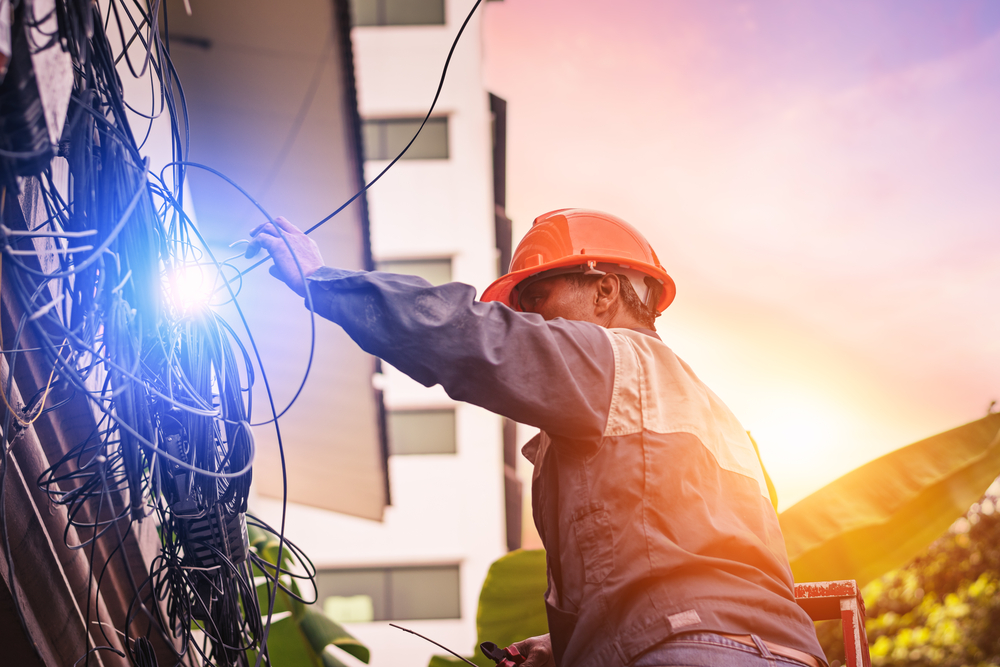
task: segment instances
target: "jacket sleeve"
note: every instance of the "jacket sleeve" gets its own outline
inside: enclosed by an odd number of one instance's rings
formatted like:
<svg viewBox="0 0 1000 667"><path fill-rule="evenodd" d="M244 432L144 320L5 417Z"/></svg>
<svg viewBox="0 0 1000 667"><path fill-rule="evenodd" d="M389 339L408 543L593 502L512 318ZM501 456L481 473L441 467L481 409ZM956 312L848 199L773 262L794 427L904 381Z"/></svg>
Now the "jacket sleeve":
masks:
<svg viewBox="0 0 1000 667"><path fill-rule="evenodd" d="M340 325L365 351L379 357L427 387L440 383L451 398L480 406L514 420L572 440L597 440L602 436L607 421L614 381L614 355L610 339L597 324L560 319L545 321L540 315L516 312L501 303L476 301L474 287L456 282L434 287L419 277L376 272L356 272L323 267L307 280L314 312Z"/></svg>

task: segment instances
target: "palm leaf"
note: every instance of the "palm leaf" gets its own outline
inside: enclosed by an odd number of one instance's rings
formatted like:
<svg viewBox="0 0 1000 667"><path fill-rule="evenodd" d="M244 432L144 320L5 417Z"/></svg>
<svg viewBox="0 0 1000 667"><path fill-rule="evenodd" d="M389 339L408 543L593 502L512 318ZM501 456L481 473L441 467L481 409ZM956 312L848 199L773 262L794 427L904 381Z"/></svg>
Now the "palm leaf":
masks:
<svg viewBox="0 0 1000 667"><path fill-rule="evenodd" d="M819 581L854 579L862 585L892 569L902 566L936 539L981 496L1000 472L1000 412L896 450L864 465L839 478L782 512L779 517L795 581Z"/></svg>

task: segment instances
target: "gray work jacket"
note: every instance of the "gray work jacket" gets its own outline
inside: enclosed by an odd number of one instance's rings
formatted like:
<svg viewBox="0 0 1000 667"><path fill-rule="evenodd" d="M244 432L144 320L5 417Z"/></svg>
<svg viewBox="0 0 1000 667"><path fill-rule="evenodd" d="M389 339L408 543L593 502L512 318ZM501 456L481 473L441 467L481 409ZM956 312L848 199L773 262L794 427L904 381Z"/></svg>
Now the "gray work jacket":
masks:
<svg viewBox="0 0 1000 667"><path fill-rule="evenodd" d="M647 650L678 633L700 631L758 635L765 640L810 653L825 662L811 621L793 600L793 583L780 530L752 444L734 415L653 332L603 329L597 325L516 312L499 303L478 303L473 287L456 283L435 287L416 277L322 269L309 279L314 311L339 324L361 346L428 387L440 383L452 398L475 404L543 431L523 449L534 465L532 492L534 518L547 552L549 587L545 597L556 663L562 667L625 667Z"/></svg>

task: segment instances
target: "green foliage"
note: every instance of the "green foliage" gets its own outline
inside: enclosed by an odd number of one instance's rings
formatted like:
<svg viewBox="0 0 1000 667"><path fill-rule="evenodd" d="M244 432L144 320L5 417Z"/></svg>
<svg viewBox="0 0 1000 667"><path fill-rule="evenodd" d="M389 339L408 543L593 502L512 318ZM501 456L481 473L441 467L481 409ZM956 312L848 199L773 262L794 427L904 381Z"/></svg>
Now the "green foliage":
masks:
<svg viewBox="0 0 1000 667"><path fill-rule="evenodd" d="M478 642L492 641L501 647L529 637L547 633L547 618L544 600L546 585L546 573L545 552L541 550L518 550L499 559L491 566L482 590L477 615Z"/></svg>
<svg viewBox="0 0 1000 667"><path fill-rule="evenodd" d="M277 667L344 667L333 649L340 649L368 664L370 657L369 650L338 624L321 612L312 609L286 592L279 589L275 598L274 613L267 642L271 663ZM278 558L278 541L274 536L248 524L249 542L256 554L269 563L276 563ZM263 582L256 588L262 614L267 612L269 602L267 586ZM282 574L281 583L296 595L300 595L300 590L292 577ZM286 570L295 565L292 555L286 546L282 553L281 569ZM264 573L255 567L255 575L261 579ZM268 568L268 574L273 576L274 568Z"/></svg>
<svg viewBox="0 0 1000 667"><path fill-rule="evenodd" d="M987 494L953 525L951 530L901 569L892 571L873 581L864 590L868 619L867 628L873 664L879 667L926 666L950 667L1000 665L1000 513L995 495ZM838 623L820 627L818 633L829 658L843 660L843 648Z"/></svg>
<svg viewBox="0 0 1000 667"><path fill-rule="evenodd" d="M779 518L795 580L800 582L854 579L862 586L888 571L902 566L939 537L983 492L1000 471L1000 413L992 413L981 419L904 447L851 471L782 512Z"/></svg>
<svg viewBox="0 0 1000 667"><path fill-rule="evenodd" d="M517 550L502 557L491 565L481 592L477 614L477 642L470 660L481 667L493 667L494 663L483 655L478 647L481 642L491 641L500 646L506 646L529 637L547 633L547 620L543 596L546 588L545 552L541 550ZM450 656L434 656L428 667L455 667L466 664Z"/></svg>
<svg viewBox="0 0 1000 667"><path fill-rule="evenodd" d="M465 662L449 655L433 655L428 667L452 667L467 666ZM477 656L469 657L468 659L481 667L489 667L493 665L492 661L487 660L479 651L477 646Z"/></svg>

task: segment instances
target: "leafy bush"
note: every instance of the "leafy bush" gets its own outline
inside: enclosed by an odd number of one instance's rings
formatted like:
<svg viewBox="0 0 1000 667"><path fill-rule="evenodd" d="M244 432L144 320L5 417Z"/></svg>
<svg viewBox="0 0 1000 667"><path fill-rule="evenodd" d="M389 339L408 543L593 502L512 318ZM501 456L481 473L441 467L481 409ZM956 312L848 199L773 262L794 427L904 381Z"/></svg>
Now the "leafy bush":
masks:
<svg viewBox="0 0 1000 667"><path fill-rule="evenodd" d="M1000 483L995 482L985 496L924 552L902 568L890 572L868 584L864 590L868 621L867 628L873 664L879 667L922 666L952 667L1000 665L1000 500ZM819 626L818 633L829 658L843 661L843 645L838 621Z"/></svg>

